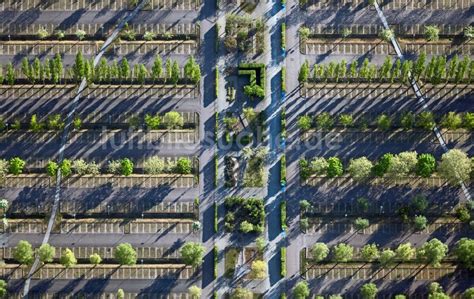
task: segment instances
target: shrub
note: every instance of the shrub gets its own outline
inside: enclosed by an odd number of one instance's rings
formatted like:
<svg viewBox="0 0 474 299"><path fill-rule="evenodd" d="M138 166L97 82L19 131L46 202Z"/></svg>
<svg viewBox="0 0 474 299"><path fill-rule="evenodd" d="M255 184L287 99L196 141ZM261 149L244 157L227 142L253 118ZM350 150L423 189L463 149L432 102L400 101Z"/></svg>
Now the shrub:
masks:
<svg viewBox="0 0 474 299"><path fill-rule="evenodd" d="M125 158L120 161L120 174L127 176L131 175L133 172L134 165L132 161L130 159L126 158Z"/></svg>
<svg viewBox="0 0 474 299"><path fill-rule="evenodd" d="M412 129L415 124L415 115L411 112L407 112L403 114L400 119L400 126L405 129L410 130L408 129Z"/></svg>
<svg viewBox="0 0 474 299"><path fill-rule="evenodd" d="M333 120L331 115L327 112L324 112L316 116L315 120L317 128L325 130L328 130L332 128L333 126Z"/></svg>
<svg viewBox="0 0 474 299"><path fill-rule="evenodd" d="M393 31L390 29L384 29L380 32L379 36L381 39L389 43L394 36L394 35Z"/></svg>
<svg viewBox="0 0 474 299"><path fill-rule="evenodd" d="M293 290L293 296L298 299L303 299L309 297L310 293L309 287L307 282L306 281L302 281L297 283Z"/></svg>
<svg viewBox="0 0 474 299"><path fill-rule="evenodd" d="M287 215L286 210L287 209L286 205L286 201L282 201L280 204L280 221L282 231L287 229L286 219Z"/></svg>
<svg viewBox="0 0 474 299"><path fill-rule="evenodd" d="M265 279L267 275L268 267L266 262L260 260L256 260L252 262L251 267L251 274L254 279Z"/></svg>
<svg viewBox="0 0 474 299"><path fill-rule="evenodd" d="M68 159L64 159L59 166L61 171L61 175L64 177L67 177L71 175L72 171L72 162Z"/></svg>
<svg viewBox="0 0 474 299"><path fill-rule="evenodd" d="M323 157L317 157L312 160L309 166L309 171L314 174L321 175L326 174L329 166L329 164L325 158Z"/></svg>
<svg viewBox="0 0 474 299"><path fill-rule="evenodd" d="M83 40L85 38L86 34L87 33L83 30L80 29L76 30L75 34L76 36L79 40Z"/></svg>
<svg viewBox="0 0 474 299"><path fill-rule="evenodd" d="M55 177L57 173L58 167L57 163L53 161L49 161L46 166L46 171L49 176L54 177Z"/></svg>
<svg viewBox="0 0 474 299"><path fill-rule="evenodd" d="M286 263L286 247L281 247L280 251L281 269L281 277L285 277L287 272Z"/></svg>
<svg viewBox="0 0 474 299"><path fill-rule="evenodd" d="M100 264L102 261L102 259L99 254L95 253L91 255L90 254L89 260L91 264L96 265Z"/></svg>
<svg viewBox="0 0 474 299"><path fill-rule="evenodd" d="M474 241L473 239L465 238L461 238L457 243L456 245L455 252L454 252L457 258L463 265L465 267L470 270L474 270Z"/></svg>
<svg viewBox="0 0 474 299"><path fill-rule="evenodd" d="M181 247L180 252L184 263L188 265L190 265L196 267L202 264L203 260L203 256L205 251L205 249L201 244L192 242L187 242L186 244Z"/></svg>
<svg viewBox="0 0 474 299"><path fill-rule="evenodd" d="M18 157L13 157L15 158L10 159L9 164L9 173L14 175L18 175L22 173L25 165L25 161Z"/></svg>
<svg viewBox="0 0 474 299"><path fill-rule="evenodd" d="M391 126L392 122L392 121L391 117L386 114L382 114L377 117L377 124L378 128L384 131L389 130Z"/></svg>
<svg viewBox="0 0 474 299"><path fill-rule="evenodd" d="M423 212L427 209L428 205L428 201L427 201L425 196L421 195L416 195L416 196L412 198L410 205L413 210L418 213L422 213Z"/></svg>
<svg viewBox="0 0 474 299"><path fill-rule="evenodd" d="M66 248L62 253L61 257L60 258L60 262L65 268L69 268L77 264L77 260L75 256L73 251L72 251L68 248Z"/></svg>
<svg viewBox="0 0 474 299"><path fill-rule="evenodd" d="M164 125L169 129L173 129L182 128L184 124L184 119L182 115L178 112L174 111L170 111L170 112L165 113L162 120Z"/></svg>
<svg viewBox="0 0 474 299"><path fill-rule="evenodd" d="M155 130L159 129L161 122L161 118L158 114L154 115L149 114L147 113L144 118L144 120L145 124L148 129Z"/></svg>
<svg viewBox="0 0 474 299"><path fill-rule="evenodd" d="M339 123L344 127L352 127L354 124L353 116L350 114L341 114L339 117Z"/></svg>
<svg viewBox="0 0 474 299"><path fill-rule="evenodd" d="M457 218L462 222L469 223L471 216L470 217L470 212L467 207L463 206L461 207L460 207L456 210Z"/></svg>
<svg viewBox="0 0 474 299"><path fill-rule="evenodd" d="M298 80L300 84L304 83L308 81L310 71L309 68L309 62L306 60L302 65L299 72L298 76Z"/></svg>
<svg viewBox="0 0 474 299"><path fill-rule="evenodd" d="M240 231L244 233L249 233L253 231L254 229L254 228L253 224L245 220L240 224Z"/></svg>
<svg viewBox="0 0 474 299"><path fill-rule="evenodd" d="M423 247L418 248L417 255L420 259L428 263L434 267L439 267L441 261L446 255L449 247L437 239L435 237L421 246Z"/></svg>
<svg viewBox="0 0 474 299"><path fill-rule="evenodd" d="M418 161L417 158L417 153L413 151L414 152L402 152L394 156L391 160L387 172L390 176L395 177L403 177L415 172Z"/></svg>
<svg viewBox="0 0 474 299"><path fill-rule="evenodd" d="M427 41L435 41L439 40L439 29L437 26L431 25L429 26L425 26L425 37Z"/></svg>
<svg viewBox="0 0 474 299"><path fill-rule="evenodd" d="M41 245L38 250L38 255L41 262L45 263L49 263L53 261L55 255L55 251L56 252L54 247L46 243L46 244Z"/></svg>
<svg viewBox="0 0 474 299"><path fill-rule="evenodd" d="M416 126L425 130L432 130L435 126L436 124L434 120L434 116L432 112L427 111L423 111L417 116L416 125Z"/></svg>
<svg viewBox="0 0 474 299"><path fill-rule="evenodd" d="M191 174L192 170L192 161L188 158L180 158L177 160L176 167L176 172L179 174Z"/></svg>
<svg viewBox="0 0 474 299"><path fill-rule="evenodd" d="M342 163L340 159L336 157L332 157L327 160L328 162L328 166L327 173L328 177L332 178L334 177L341 176L343 173L343 168Z"/></svg>
<svg viewBox="0 0 474 299"><path fill-rule="evenodd" d="M403 243L405 244L400 244L395 251L396 257L398 259L404 262L408 261L414 258L415 254L415 250L411 245L410 243Z"/></svg>
<svg viewBox="0 0 474 299"><path fill-rule="evenodd" d="M145 173L150 174L159 174L164 172L165 168L165 163L163 159L157 156L153 156L146 159L143 163L143 168Z"/></svg>
<svg viewBox="0 0 474 299"><path fill-rule="evenodd" d="M466 112L463 117L463 127L469 130L474 130L474 113L472 112Z"/></svg>
<svg viewBox="0 0 474 299"><path fill-rule="evenodd" d="M454 112L448 112L448 113L444 115L441 121L441 126L444 128L452 130L455 130L461 127L462 125L462 119L460 115Z"/></svg>
<svg viewBox="0 0 474 299"><path fill-rule="evenodd" d="M382 267L387 267L391 265L392 264L394 260L396 255L395 252L389 249L385 249L380 253L379 262L381 263Z"/></svg>
<svg viewBox="0 0 474 299"><path fill-rule="evenodd" d="M300 228L302 231L306 231L309 227L310 226L309 223L308 218L300 218Z"/></svg>
<svg viewBox="0 0 474 299"><path fill-rule="evenodd" d="M373 283L366 283L360 288L360 292L362 299L375 299L377 294L378 290L375 284Z"/></svg>

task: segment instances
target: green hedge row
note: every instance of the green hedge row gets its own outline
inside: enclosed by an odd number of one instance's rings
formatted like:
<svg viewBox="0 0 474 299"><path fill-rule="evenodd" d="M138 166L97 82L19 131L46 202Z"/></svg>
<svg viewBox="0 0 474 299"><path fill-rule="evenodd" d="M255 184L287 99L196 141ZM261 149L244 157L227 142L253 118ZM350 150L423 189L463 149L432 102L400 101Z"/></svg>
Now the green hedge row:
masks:
<svg viewBox="0 0 474 299"><path fill-rule="evenodd" d="M286 23L282 23L281 26L281 46L282 50L286 50Z"/></svg>
<svg viewBox="0 0 474 299"><path fill-rule="evenodd" d="M214 245L213 251L214 257L214 278L215 280L218 276L218 249L217 245Z"/></svg>
<svg viewBox="0 0 474 299"><path fill-rule="evenodd" d="M284 277L285 277L287 273L286 262L286 247L282 247L281 250L281 276Z"/></svg>
<svg viewBox="0 0 474 299"><path fill-rule="evenodd" d="M245 86L244 87L244 93L249 96L255 96L261 98L265 96L266 85L265 81L266 75L266 68L265 64L261 63L240 63L239 68L238 75L250 75L250 84ZM260 73L259 80L261 82L257 82L257 71L261 72Z"/></svg>
<svg viewBox="0 0 474 299"><path fill-rule="evenodd" d="M287 208L286 201L282 201L280 204L280 210L281 214L280 217L281 228L282 230L286 230L287 228L287 223L286 225L287 219Z"/></svg>
<svg viewBox="0 0 474 299"><path fill-rule="evenodd" d="M280 161L280 180L281 184L286 184L286 154L283 154Z"/></svg>
<svg viewBox="0 0 474 299"><path fill-rule="evenodd" d="M286 132L287 134L286 127L286 109L283 107L281 111L281 138L286 138Z"/></svg>
<svg viewBox="0 0 474 299"><path fill-rule="evenodd" d="M215 96L217 100L219 93L219 72L217 67L216 65L215 74Z"/></svg>
<svg viewBox="0 0 474 299"><path fill-rule="evenodd" d="M281 88L283 92L286 92L286 69L287 68L283 67L281 69Z"/></svg>
<svg viewBox="0 0 474 299"><path fill-rule="evenodd" d="M213 204L214 210L214 232L217 233L218 231L218 207L216 203Z"/></svg>
<svg viewBox="0 0 474 299"><path fill-rule="evenodd" d="M214 183L214 187L217 188L218 186L218 156L216 152L214 155L215 170Z"/></svg>

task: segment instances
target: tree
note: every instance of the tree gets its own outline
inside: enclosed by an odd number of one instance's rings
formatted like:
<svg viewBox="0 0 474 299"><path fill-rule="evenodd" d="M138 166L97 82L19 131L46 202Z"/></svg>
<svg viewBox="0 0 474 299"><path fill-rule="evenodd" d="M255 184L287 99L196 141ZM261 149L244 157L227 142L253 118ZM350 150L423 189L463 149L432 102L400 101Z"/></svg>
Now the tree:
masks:
<svg viewBox="0 0 474 299"><path fill-rule="evenodd" d="M421 74L423 74L423 73L425 69L426 58L426 54L425 52L421 52L416 61L412 66L412 74L414 78L418 80ZM402 66L402 74L403 72L403 64Z"/></svg>
<svg viewBox="0 0 474 299"><path fill-rule="evenodd" d="M155 81L160 78L162 77L163 70L162 63L162 58L158 55L157 57L156 55L152 68L152 77Z"/></svg>
<svg viewBox="0 0 474 299"><path fill-rule="evenodd" d="M263 252L266 246L266 242L264 238L262 237L258 237L256 240L256 245L257 249L260 253L264 253Z"/></svg>
<svg viewBox="0 0 474 299"><path fill-rule="evenodd" d="M469 130L473 131L474 129L474 113L472 112L465 112L463 118L463 127Z"/></svg>
<svg viewBox="0 0 474 299"><path fill-rule="evenodd" d="M439 267L441 261L446 255L449 247L437 239L434 238L429 241L423 244L424 245L418 249L417 253L417 257L434 267Z"/></svg>
<svg viewBox="0 0 474 299"><path fill-rule="evenodd" d="M178 83L180 75L180 69L177 61L173 61L172 67L171 70L171 74L170 78L171 82L172 83L176 85Z"/></svg>
<svg viewBox="0 0 474 299"><path fill-rule="evenodd" d="M29 242L24 240L20 240L15 248L14 248L12 253L14 260L21 264L27 265L32 263L34 259L34 253L32 247L32 246Z"/></svg>
<svg viewBox="0 0 474 299"><path fill-rule="evenodd" d="M306 281L302 281L297 283L293 290L293 296L297 299L303 299L309 297L310 293L309 287L307 282Z"/></svg>
<svg viewBox="0 0 474 299"><path fill-rule="evenodd" d="M144 64L139 64L138 67L137 81L141 84L144 84L148 75L148 72Z"/></svg>
<svg viewBox="0 0 474 299"><path fill-rule="evenodd" d="M57 163L53 161L49 161L46 166L46 171L49 176L54 177L56 176L58 168L58 164Z"/></svg>
<svg viewBox="0 0 474 299"><path fill-rule="evenodd" d="M315 262L318 262L322 261L327 258L328 254L329 254L329 250L328 246L324 243L320 242L316 243L315 243L311 249L311 251L312 257Z"/></svg>
<svg viewBox="0 0 474 299"><path fill-rule="evenodd" d="M302 231L306 231L310 226L308 219L309 218L300 218L300 228Z"/></svg>
<svg viewBox="0 0 474 299"><path fill-rule="evenodd" d="M378 291L377 286L373 283L365 283L360 289L360 293L362 298L365 299L375 299Z"/></svg>
<svg viewBox="0 0 474 299"><path fill-rule="evenodd" d="M188 288L188 293L193 299L197 299L201 297L201 288L195 285L192 286Z"/></svg>
<svg viewBox="0 0 474 299"><path fill-rule="evenodd" d="M333 120L331 116L328 112L324 112L322 113L317 115L315 119L315 122L318 129L329 130L333 125Z"/></svg>
<svg viewBox="0 0 474 299"><path fill-rule="evenodd" d="M118 262L119 264L124 265L135 265L137 260L137 254L135 250L130 243L120 243L115 249L114 253L114 257Z"/></svg>
<svg viewBox="0 0 474 299"><path fill-rule="evenodd" d="M428 299L450 299L450 297L444 293L444 291L440 284L436 282L432 282L429 286L429 290Z"/></svg>
<svg viewBox="0 0 474 299"><path fill-rule="evenodd" d="M69 268L77 264L77 260L75 256L73 251L68 248L66 248L62 253L60 260L60 262L64 267Z"/></svg>
<svg viewBox="0 0 474 299"><path fill-rule="evenodd" d="M99 254L95 253L91 255L90 254L89 260L91 264L96 265L100 264L102 261L102 259Z"/></svg>
<svg viewBox="0 0 474 299"><path fill-rule="evenodd" d="M462 238L457 242L455 250L455 254L457 258L467 269L472 270L474 269L474 240L472 239L466 238Z"/></svg>
<svg viewBox="0 0 474 299"><path fill-rule="evenodd" d="M7 295L8 291L7 290L7 284L4 280L0 280L0 298L1 298Z"/></svg>
<svg viewBox="0 0 474 299"><path fill-rule="evenodd" d="M46 244L41 245L38 250L38 255L41 262L45 263L49 263L53 261L56 251L54 247L46 243Z"/></svg>
<svg viewBox="0 0 474 299"><path fill-rule="evenodd" d="M474 287L472 287L468 289L463 293L463 299L474 299Z"/></svg>
<svg viewBox="0 0 474 299"><path fill-rule="evenodd" d="M405 244L400 244L395 251L396 257L398 259L404 262L411 260L415 255L415 250L411 245L410 243L403 243Z"/></svg>
<svg viewBox="0 0 474 299"><path fill-rule="evenodd" d="M184 67L184 72L186 77L194 83L197 84L199 81L201 77L201 71L199 66L196 62L193 56L191 56L186 63Z"/></svg>
<svg viewBox="0 0 474 299"><path fill-rule="evenodd" d="M310 207L311 209L311 203L310 203L306 200L300 200L299 202L300 210L303 212L305 212L309 210Z"/></svg>
<svg viewBox="0 0 474 299"><path fill-rule="evenodd" d="M119 76L121 80L128 80L130 77L130 66L126 57L125 57L121 60L120 73L119 71Z"/></svg>
<svg viewBox="0 0 474 299"><path fill-rule="evenodd" d="M412 152L402 152L394 156L391 160L387 172L390 176L395 177L403 177L407 176L415 171L418 162L416 150Z"/></svg>
<svg viewBox="0 0 474 299"><path fill-rule="evenodd" d="M434 172L436 168L436 161L433 155L429 154L419 154L416 169L416 173L421 176L427 178L431 176Z"/></svg>
<svg viewBox="0 0 474 299"><path fill-rule="evenodd" d="M373 244L367 244L362 247L361 251L361 255L363 259L369 262L372 262L379 258L379 252L378 248L376 244L372 243Z"/></svg>
<svg viewBox="0 0 474 299"><path fill-rule="evenodd" d="M18 157L13 157L15 158L10 159L9 164L9 173L16 175L18 175L22 173L25 165L25 161Z"/></svg>
<svg viewBox="0 0 474 299"><path fill-rule="evenodd" d="M353 256L353 247L349 245L343 243L339 243L333 247L333 249L332 253L334 261L339 262L347 262L351 260Z"/></svg>
<svg viewBox="0 0 474 299"><path fill-rule="evenodd" d="M390 249L386 249L380 252L379 261L382 266L383 267L387 267L391 265L396 255L394 251Z"/></svg>
<svg viewBox="0 0 474 299"><path fill-rule="evenodd" d="M172 111L165 113L165 115L163 117L163 123L167 128L168 129L173 129L180 128L184 126L184 119L182 115L178 112L174 111Z"/></svg>
<svg viewBox="0 0 474 299"><path fill-rule="evenodd" d="M83 40L85 38L86 34L87 33L83 30L79 29L77 29L75 33L76 37L80 40Z"/></svg>
<svg viewBox="0 0 474 299"><path fill-rule="evenodd" d="M311 117L307 115L303 115L298 118L297 124L298 128L302 131L306 131L310 129L312 126L312 119Z"/></svg>
<svg viewBox="0 0 474 299"><path fill-rule="evenodd" d="M85 63L88 63L86 62L85 62L83 57L82 52L79 51L76 56L75 61L75 62L72 68L73 70L74 79L78 82L85 76Z"/></svg>
<svg viewBox="0 0 474 299"><path fill-rule="evenodd" d="M457 218L462 222L468 223L470 219L471 218L469 209L466 206L462 206L456 209Z"/></svg>
<svg viewBox="0 0 474 299"><path fill-rule="evenodd" d="M157 36L152 32L148 31L145 31L144 35L143 33L143 39L147 41L151 41Z"/></svg>
<svg viewBox="0 0 474 299"><path fill-rule="evenodd" d="M425 37L428 42L434 41L438 41L439 39L439 31L440 31L438 27L433 25L428 25L430 26L425 26Z"/></svg>
<svg viewBox="0 0 474 299"><path fill-rule="evenodd" d="M41 39L45 39L49 36L49 32L43 27L42 27L38 29L37 34L38 38Z"/></svg>
<svg viewBox="0 0 474 299"><path fill-rule="evenodd" d="M186 244L181 247L180 252L181 255L184 263L188 265L190 265L196 267L201 265L203 261L203 257L205 249L201 244L192 242L187 242Z"/></svg>
<svg viewBox="0 0 474 299"><path fill-rule="evenodd" d="M117 299L124 299L125 295L124 291L122 290L124 289L118 289L117 292Z"/></svg>
<svg viewBox="0 0 474 299"><path fill-rule="evenodd" d="M365 157L359 157L361 158L352 159L350 160L349 165L347 169L349 173L355 180L359 180L359 181L367 179L371 174L373 166L372 162Z"/></svg>
<svg viewBox="0 0 474 299"><path fill-rule="evenodd" d="M268 267L266 262L260 260L256 260L252 262L251 267L251 274L254 279L266 279Z"/></svg>
<svg viewBox="0 0 474 299"><path fill-rule="evenodd" d="M471 171L472 169L472 165L470 160L466 153L458 149L450 149L447 153L443 154L441 160L438 165L438 172L440 175L442 177L452 184L457 184L461 181L465 181L469 180Z"/></svg>
<svg viewBox="0 0 474 299"><path fill-rule="evenodd" d="M389 43L394 36L393 30L389 29L384 29L379 33L379 37L383 40Z"/></svg>
<svg viewBox="0 0 474 299"><path fill-rule="evenodd" d="M309 37L311 33L310 29L308 27L302 26L298 29L299 39L300 37L300 43L304 43Z"/></svg>
<svg viewBox="0 0 474 299"><path fill-rule="evenodd" d="M386 153L380 158L374 166L373 170L375 175L381 177L387 172L391 164L391 162L394 156L390 153Z"/></svg>
<svg viewBox="0 0 474 299"><path fill-rule="evenodd" d="M11 62L7 64L6 75L6 82L10 85L14 85L15 81L15 74L13 66L13 65Z"/></svg>
<svg viewBox="0 0 474 299"><path fill-rule="evenodd" d="M68 177L72 172L72 162L68 159L64 159L59 166L61 173L63 177Z"/></svg>
<svg viewBox="0 0 474 299"><path fill-rule="evenodd" d="M309 66L309 62L306 60L302 65L299 72L298 76L298 80L300 84L304 83L308 81L310 71Z"/></svg>
<svg viewBox="0 0 474 299"><path fill-rule="evenodd" d="M342 163L340 159L336 157L332 157L327 160L328 164L327 175L331 178L335 177L340 176L343 174L343 168Z"/></svg>
<svg viewBox="0 0 474 299"><path fill-rule="evenodd" d="M253 298L253 294L250 290L243 288L239 287L234 290L230 297L232 299L251 299Z"/></svg>
<svg viewBox="0 0 474 299"><path fill-rule="evenodd" d="M417 215L419 216L415 216L414 220L414 224L415 230L419 231L424 230L427 226L427 219L426 217L422 215Z"/></svg>
<svg viewBox="0 0 474 299"><path fill-rule="evenodd" d="M354 225L357 231L362 230L363 230L369 227L369 220L364 218L359 217L354 221Z"/></svg>

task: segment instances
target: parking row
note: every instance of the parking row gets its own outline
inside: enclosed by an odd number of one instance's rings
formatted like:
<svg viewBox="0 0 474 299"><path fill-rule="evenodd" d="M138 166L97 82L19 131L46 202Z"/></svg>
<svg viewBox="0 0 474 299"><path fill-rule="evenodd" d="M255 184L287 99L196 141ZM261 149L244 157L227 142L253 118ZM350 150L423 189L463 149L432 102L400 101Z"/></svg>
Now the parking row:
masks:
<svg viewBox="0 0 474 299"><path fill-rule="evenodd" d="M90 247L56 247L55 256L56 260L60 258L62 253L66 248L72 250L74 254L77 259L89 259L92 254L99 254L102 259L114 259L114 247L96 247L92 246ZM181 255L179 250L167 247L134 247L136 254L138 260L143 259L179 259ZM13 254L14 248L10 247L5 248L0 248L0 257L2 260L7 259L15 259Z"/></svg>
<svg viewBox="0 0 474 299"><path fill-rule="evenodd" d="M318 218L311 218L311 227L307 231L308 234L315 234L336 233L343 234L355 233L366 234L381 233L395 235L411 232L413 228L409 225L402 222L380 222L372 223L368 228L361 230L357 230L354 226L352 222L348 221L343 222L341 221L332 221L324 222ZM426 228L418 233L423 234L431 234L436 232L448 234L467 233L469 232L469 226L463 223L457 221L445 222L442 220L428 224Z"/></svg>
<svg viewBox="0 0 474 299"><path fill-rule="evenodd" d="M362 55L366 54L377 55L388 55L397 56L391 44L377 40L338 40L328 39L324 40L320 39L309 39L303 44L302 53L309 55L321 55L325 54L338 55ZM418 54L424 52L429 55L449 55L453 54L464 55L474 55L474 43L465 43L453 44L449 41L445 42L438 42L428 43L421 41L400 41L400 47L403 53L410 54Z"/></svg>
<svg viewBox="0 0 474 299"><path fill-rule="evenodd" d="M87 296L91 296L91 298L98 299L116 299L116 292L111 293L107 292L103 292L99 294L90 294L86 291L81 291L73 294L69 293L35 293L34 291L30 291L27 298L34 299L57 299L59 294L62 299L76 299L82 295L88 298ZM176 292L168 292L165 294L150 293L142 292L140 293L126 292L123 298L126 299L194 299L188 292L184 293ZM13 294L9 293L9 298L14 299L22 299L24 295L20 294ZM461 299L459 298L452 298L455 299Z"/></svg>
<svg viewBox="0 0 474 299"><path fill-rule="evenodd" d="M196 208L194 202L169 202L147 203L142 199L138 200L130 199L130 201L124 202L105 202L95 203L90 201L80 200L71 200L65 199L60 202L59 212L63 213L72 214L85 214L122 213L126 214L131 213L154 214L181 214L179 213L191 214L196 212Z"/></svg>
<svg viewBox="0 0 474 299"><path fill-rule="evenodd" d="M166 233L183 234L188 234L192 232L192 221L185 219L138 219L130 221L125 221L121 219L79 219L77 220L70 219L62 220L56 224L55 229L58 233L67 234L162 234ZM31 234L42 234L46 232L47 222L36 219L11 219L6 227L2 226L1 233Z"/></svg>
<svg viewBox="0 0 474 299"><path fill-rule="evenodd" d="M87 87L83 92L81 99L114 100L132 100L143 99L158 100L181 99L197 100L199 97L199 88L193 85L168 85L156 84L154 85L95 85ZM11 100L11 101L23 99L51 99L74 98L76 85L39 85L17 85L13 87L10 86L0 85L0 100Z"/></svg>
<svg viewBox="0 0 474 299"><path fill-rule="evenodd" d="M386 132L377 130L355 131L347 131L339 129L334 129L329 131L310 130L303 133L302 138L297 140L302 142L318 140L324 137L325 140L335 140L346 143L361 144L380 144L395 143L399 144L412 143L438 143L437 138L429 131L416 130L416 131L397 130L390 132ZM441 133L446 143L455 144L459 147L467 146L474 143L474 135L471 131L464 130L460 131L445 131Z"/></svg>
<svg viewBox="0 0 474 299"><path fill-rule="evenodd" d="M107 185L116 188L155 188L159 187L180 188L194 188L197 183L197 179L192 175L140 175L137 174L125 177L109 175L81 176L73 176L63 179L62 184L62 188L95 188ZM52 188L56 185L56 180L46 175L22 175L20 176L7 176L0 179L0 187L5 188Z"/></svg>
<svg viewBox="0 0 474 299"><path fill-rule="evenodd" d="M381 24L340 24L336 25L324 24L315 24L313 25L306 25L311 30L311 34L318 35L342 35L345 31L350 30L351 34L358 35L367 35L378 36L381 31L386 28ZM425 34L425 24L390 24L390 27L396 36L421 36ZM455 35L462 34L467 24L437 24L440 35Z"/></svg>
<svg viewBox="0 0 474 299"><path fill-rule="evenodd" d="M428 10L444 10L465 9L469 9L473 3L468 0L415 0L417 1L409 0L392 0L381 2L380 6L384 9L405 10L425 9ZM330 0L310 0L308 3L309 9L313 10L332 9L359 9L365 7L371 8L368 0L336 0L338 1Z"/></svg>
<svg viewBox="0 0 474 299"><path fill-rule="evenodd" d="M70 268L66 268L60 265L46 264L41 267L33 274L32 279L84 279L99 279L122 280L151 279L189 279L195 274L196 270L190 267L183 265L148 265L126 266L104 265L97 266L91 265L76 265ZM29 267L10 264L0 268L0 276L9 280L16 279L23 279L28 275Z"/></svg>
<svg viewBox="0 0 474 299"><path fill-rule="evenodd" d="M373 178L364 184L387 186L393 186L402 185L409 186L412 188L439 188L445 186L449 186L446 180L439 177L434 176L429 178L415 177L406 177L390 178L386 177L382 178ZM303 186L310 186L322 188L340 188L352 186L356 185L359 182L350 177L346 176L334 178L323 177L317 176L312 176L306 180L301 182Z"/></svg>
<svg viewBox="0 0 474 299"><path fill-rule="evenodd" d="M398 84L378 84L380 83L367 84L363 83L359 84L345 84L347 83L334 84L330 83L326 84L318 84L306 83L300 91L300 95L306 99L323 100L329 100L333 99L348 100L366 99L371 100L380 99L398 101L404 99L413 101L417 98L409 86ZM458 84L460 85L441 85L437 86L425 85L423 89L429 99L434 101L443 100L458 100L462 98L470 98L474 90L474 85Z"/></svg>
<svg viewBox="0 0 474 299"><path fill-rule="evenodd" d="M437 268L420 264L399 264L389 268L375 268L371 265L363 264L329 264L319 265L308 268L306 273L302 273L308 279L328 279L332 280L343 279L366 280L368 279L375 280L379 279L388 280L399 280L410 279L428 281L438 280L449 275L463 275L463 271L457 269L457 267L451 264L443 264L441 267Z"/></svg>
<svg viewBox="0 0 474 299"><path fill-rule="evenodd" d="M133 1L127 0L117 0L113 1L109 0L53 0L49 1L35 0L5 0L0 3L0 11L7 11L11 10L22 11L33 9L37 9L43 11L67 11L86 10L90 11L113 10L129 10L134 9ZM146 10L153 9L170 10L195 10L200 6L201 2L198 0L150 0L148 4L143 8Z"/></svg>
<svg viewBox="0 0 474 299"><path fill-rule="evenodd" d="M53 56L57 54L66 55L75 55L79 53L86 55L94 55L100 51L104 41L53 41L5 41L0 43L0 55L8 55L15 56L19 55L30 56ZM123 56L130 54L139 55L185 55L187 56L196 54L197 43L193 40L184 41L177 40L173 41L122 41L114 44L107 51L108 54Z"/></svg>
<svg viewBox="0 0 474 299"><path fill-rule="evenodd" d="M102 36L110 34L113 28L112 25L96 23L88 23L72 24L66 27L57 24L47 23L40 24L36 23L31 23L27 24L23 23L0 23L0 34L13 36L32 35L36 35L40 29L45 29L47 32L52 33L59 30L63 31L65 35L75 35L78 30L82 30L88 35L97 35ZM139 34L143 34L146 32L152 32L158 35L185 35L192 36L198 39L199 38L200 28L198 24L188 23L175 23L171 24L163 23L149 23L145 24L141 23L131 23L128 28Z"/></svg>

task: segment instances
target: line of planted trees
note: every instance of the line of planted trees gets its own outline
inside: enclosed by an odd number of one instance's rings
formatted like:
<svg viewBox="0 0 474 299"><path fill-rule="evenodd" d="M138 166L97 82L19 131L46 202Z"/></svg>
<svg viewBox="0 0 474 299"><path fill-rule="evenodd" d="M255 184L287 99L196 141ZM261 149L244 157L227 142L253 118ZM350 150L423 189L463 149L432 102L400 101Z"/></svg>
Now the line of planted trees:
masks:
<svg viewBox="0 0 474 299"><path fill-rule="evenodd" d="M4 72L4 67L0 65L0 84L6 83L13 86L16 82L23 80L31 84L39 83L44 84L75 83L84 78L90 83L99 84L128 84L163 83L171 84L186 83L190 83L197 84L201 78L201 73L200 66L192 56L188 58L183 68L179 66L178 62L169 58L163 63L161 56L156 56L151 69L141 63L131 65L125 57L119 61L115 60L109 62L103 57L95 68L93 65L93 59L86 59L80 51L76 56L74 64L68 68L64 68L62 57L57 53L53 59L46 58L43 62L38 57L31 61L26 57L22 60L21 69L16 71L12 63L7 64ZM20 71L24 79L17 78Z"/></svg>
<svg viewBox="0 0 474 299"><path fill-rule="evenodd" d="M354 82L368 82L407 83L412 78L433 84L448 83L470 83L474 82L474 61L467 55L461 58L457 55L448 61L446 56L433 56L428 63L426 53L422 52L416 60L406 60L402 61L398 58L394 63L390 56L386 57L381 67L369 62L368 58L364 59L361 65L355 59L349 64L343 59L338 63L334 62L330 62L326 64L315 64L311 72L309 62L305 61L300 69L298 79L301 84L309 81L318 82L339 82L339 80Z"/></svg>

